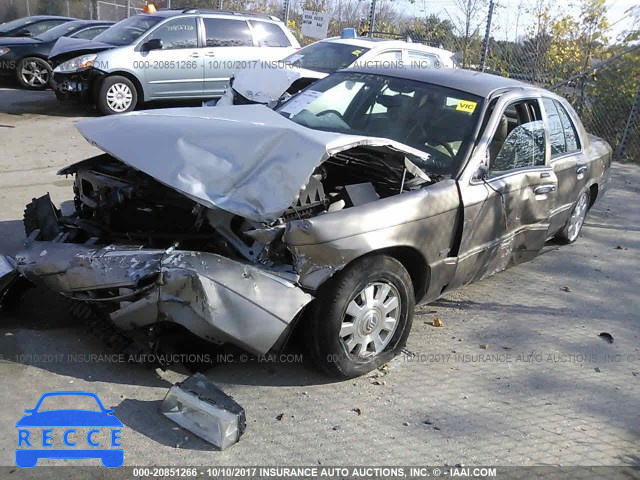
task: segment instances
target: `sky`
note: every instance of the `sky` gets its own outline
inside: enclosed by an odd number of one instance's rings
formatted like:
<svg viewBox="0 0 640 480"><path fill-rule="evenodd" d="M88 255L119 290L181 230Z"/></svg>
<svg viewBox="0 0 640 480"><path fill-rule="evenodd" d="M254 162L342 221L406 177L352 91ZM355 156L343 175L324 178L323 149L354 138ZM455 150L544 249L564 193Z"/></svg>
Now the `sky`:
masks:
<svg viewBox="0 0 640 480"><path fill-rule="evenodd" d="M535 0L496 0L497 6L494 15L492 35L497 39L515 40L519 36L525 34L532 21L524 11L518 12L520 4L526 6L535 4ZM608 8L607 16L611 26L610 35L611 41L615 41L622 32L629 29L633 26L633 17L624 13L631 7L640 5L640 0L608 0L606 4ZM407 14L413 9L415 17L433 13L442 18L457 18L458 10L454 0L418 0L412 5L406 5L409 2L397 2L405 3L404 7L408 7L404 10ZM569 2L557 0L555 5L561 5ZM484 20L483 22L482 33L484 33Z"/></svg>

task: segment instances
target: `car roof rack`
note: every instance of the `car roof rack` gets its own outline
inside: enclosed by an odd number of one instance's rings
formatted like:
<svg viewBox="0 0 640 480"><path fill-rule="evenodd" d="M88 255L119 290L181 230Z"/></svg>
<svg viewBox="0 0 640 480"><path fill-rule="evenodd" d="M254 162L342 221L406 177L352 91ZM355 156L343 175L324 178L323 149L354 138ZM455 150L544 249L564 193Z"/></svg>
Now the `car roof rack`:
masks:
<svg viewBox="0 0 640 480"><path fill-rule="evenodd" d="M245 12L227 11L206 9L192 8L182 9L182 13L196 13L215 14L233 16L242 16L255 17L267 19L277 21L281 21L281 19L275 16L263 13L257 12Z"/></svg>

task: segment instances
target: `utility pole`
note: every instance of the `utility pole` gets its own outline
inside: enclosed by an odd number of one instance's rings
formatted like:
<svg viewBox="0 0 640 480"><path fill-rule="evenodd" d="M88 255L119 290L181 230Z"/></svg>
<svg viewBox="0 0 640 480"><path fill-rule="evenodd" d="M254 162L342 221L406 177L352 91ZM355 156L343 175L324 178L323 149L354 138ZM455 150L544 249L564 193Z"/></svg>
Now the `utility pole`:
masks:
<svg viewBox="0 0 640 480"><path fill-rule="evenodd" d="M480 67L483 73L485 69L489 46L491 31L492 21L495 5L494 0L490 0L489 8L489 12L487 22L483 48Z"/></svg>
<svg viewBox="0 0 640 480"><path fill-rule="evenodd" d="M369 37L373 37L374 35L375 28L376 14L376 5L377 1L376 0L372 0L371 5L371 9L369 17Z"/></svg>
<svg viewBox="0 0 640 480"><path fill-rule="evenodd" d="M290 0L284 0L283 10L283 20L286 25L288 24L289 20Z"/></svg>

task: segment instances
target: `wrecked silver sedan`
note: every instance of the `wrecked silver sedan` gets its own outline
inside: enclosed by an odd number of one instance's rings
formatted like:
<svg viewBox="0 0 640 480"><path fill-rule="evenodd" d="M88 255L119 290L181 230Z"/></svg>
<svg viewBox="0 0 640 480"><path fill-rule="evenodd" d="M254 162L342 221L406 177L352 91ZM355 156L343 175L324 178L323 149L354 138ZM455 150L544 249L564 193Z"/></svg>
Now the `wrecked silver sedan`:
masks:
<svg viewBox="0 0 640 480"><path fill-rule="evenodd" d="M107 319L115 335L151 344L165 325L178 325L211 343L232 343L258 355L282 348L294 328L302 328L308 353L319 367L340 378L360 375L390 360L405 344L411 326L415 302L432 301L455 288L535 257L546 241L554 237L565 243L576 241L588 210L608 183L612 149L601 139L588 135L567 101L545 90L503 78L460 70L350 70L330 75L274 110L258 105L157 110L83 121L77 126L86 139L106 153L60 170L61 175L74 175L75 208L69 213L57 209L47 195L28 204L24 221L29 239L24 251L2 262L2 288L7 299L18 281L41 284L67 297L76 309Z"/></svg>

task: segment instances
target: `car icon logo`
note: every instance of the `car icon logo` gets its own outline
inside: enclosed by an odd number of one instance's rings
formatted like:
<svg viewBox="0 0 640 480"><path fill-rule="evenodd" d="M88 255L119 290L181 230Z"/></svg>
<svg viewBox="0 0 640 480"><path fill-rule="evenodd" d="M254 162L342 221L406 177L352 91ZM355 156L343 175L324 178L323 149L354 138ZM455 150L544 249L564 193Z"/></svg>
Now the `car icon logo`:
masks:
<svg viewBox="0 0 640 480"><path fill-rule="evenodd" d="M26 414L16 424L18 431L18 444L15 455L16 465L22 468L34 468L40 458L63 459L76 459L99 458L105 468L116 468L122 466L125 457L120 441L123 424L114 414L113 410L105 408L95 393L79 391L44 392L33 409L25 409ZM92 409L69 408L75 403L88 404ZM52 403L63 403L66 408L46 408Z"/></svg>

